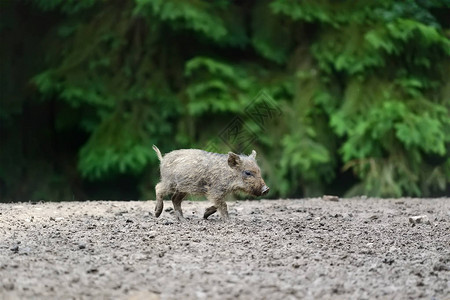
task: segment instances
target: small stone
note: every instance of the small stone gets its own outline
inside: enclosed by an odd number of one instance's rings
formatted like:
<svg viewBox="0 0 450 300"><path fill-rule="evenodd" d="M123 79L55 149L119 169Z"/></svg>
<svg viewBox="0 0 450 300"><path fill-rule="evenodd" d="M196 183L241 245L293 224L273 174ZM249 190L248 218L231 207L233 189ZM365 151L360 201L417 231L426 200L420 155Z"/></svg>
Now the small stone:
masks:
<svg viewBox="0 0 450 300"><path fill-rule="evenodd" d="M10 249L12 251L16 253L19 252L19 245L16 245Z"/></svg>
<svg viewBox="0 0 450 300"><path fill-rule="evenodd" d="M22 247L20 252L22 253L20 254L27 254L31 252L31 249L28 247Z"/></svg>
<svg viewBox="0 0 450 300"><path fill-rule="evenodd" d="M339 197L334 195L324 195L322 198L322 200L329 201L337 202L339 201Z"/></svg>
<svg viewBox="0 0 450 300"><path fill-rule="evenodd" d="M81 242L78 246L79 249L85 249L86 247L86 245L82 243Z"/></svg>
<svg viewBox="0 0 450 300"><path fill-rule="evenodd" d="M419 215L417 216L413 216L409 217L409 222L413 224L418 224L422 223L426 224L430 224L430 221L427 215Z"/></svg>
<svg viewBox="0 0 450 300"><path fill-rule="evenodd" d="M135 270L136 269L131 266L124 266L124 271L129 272L134 272Z"/></svg>
<svg viewBox="0 0 450 300"><path fill-rule="evenodd" d="M92 268L88 270L87 271L88 274L94 274L98 273L98 269L94 267L95 268Z"/></svg>
<svg viewBox="0 0 450 300"><path fill-rule="evenodd" d="M343 219L346 221L351 221L353 219L353 215L351 214L348 214L344 215Z"/></svg>
<svg viewBox="0 0 450 300"><path fill-rule="evenodd" d="M129 212L127 210L123 210L115 213L116 216L120 216Z"/></svg>

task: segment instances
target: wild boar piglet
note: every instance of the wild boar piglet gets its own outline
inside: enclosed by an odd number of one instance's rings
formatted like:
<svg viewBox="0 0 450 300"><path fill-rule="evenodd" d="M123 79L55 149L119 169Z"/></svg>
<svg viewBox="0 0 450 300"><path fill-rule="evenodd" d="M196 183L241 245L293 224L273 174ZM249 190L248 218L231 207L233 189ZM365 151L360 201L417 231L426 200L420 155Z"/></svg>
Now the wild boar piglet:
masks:
<svg viewBox="0 0 450 300"><path fill-rule="evenodd" d="M153 147L160 161L160 169L161 181L155 186L156 196L156 203L155 214L157 218L161 215L163 208L163 197L172 193L172 201L177 219L181 221L185 220L181 208L181 203L188 194L193 195L204 195L214 204L205 210L204 217L206 219L211 215L218 211L222 219L228 219L228 212L225 200L226 195L233 192L241 191L253 196L260 196L265 195L269 192L269 188L265 183L261 176L261 171L256 161L256 151L252 151L251 155L240 155L230 152L227 154L220 154L194 149L185 149L173 151L162 156L160 151L155 145Z"/></svg>

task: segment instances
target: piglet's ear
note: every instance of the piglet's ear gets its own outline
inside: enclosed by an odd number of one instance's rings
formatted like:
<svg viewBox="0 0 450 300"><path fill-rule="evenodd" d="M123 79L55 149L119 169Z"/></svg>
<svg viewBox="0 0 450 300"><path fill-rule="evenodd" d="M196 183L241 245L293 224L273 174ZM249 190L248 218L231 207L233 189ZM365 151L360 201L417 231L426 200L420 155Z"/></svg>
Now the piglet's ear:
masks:
<svg viewBox="0 0 450 300"><path fill-rule="evenodd" d="M256 158L256 154L257 154L255 150L252 150L252 152L250 156L248 156L254 159Z"/></svg>
<svg viewBox="0 0 450 300"><path fill-rule="evenodd" d="M228 164L231 168L235 168L235 169L239 167L241 163L241 158L236 154L232 152L229 152L228 155Z"/></svg>

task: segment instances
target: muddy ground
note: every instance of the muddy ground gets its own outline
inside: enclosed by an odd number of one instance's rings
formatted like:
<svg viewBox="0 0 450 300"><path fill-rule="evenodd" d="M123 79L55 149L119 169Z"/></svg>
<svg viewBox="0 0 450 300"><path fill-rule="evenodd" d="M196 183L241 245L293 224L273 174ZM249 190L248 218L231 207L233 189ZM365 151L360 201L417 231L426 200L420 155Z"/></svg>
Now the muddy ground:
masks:
<svg viewBox="0 0 450 300"><path fill-rule="evenodd" d="M176 221L170 203L165 201L165 210L159 219L153 216L154 201L100 202L28 203L0 204L0 299L300 299L450 299L450 198L432 199L356 199L342 199L337 202L318 199L247 201L229 202L230 221L223 223L215 214L205 221L201 218L208 202L183 202L183 210L189 221L181 224ZM411 224L409 216L428 215L430 223Z"/></svg>

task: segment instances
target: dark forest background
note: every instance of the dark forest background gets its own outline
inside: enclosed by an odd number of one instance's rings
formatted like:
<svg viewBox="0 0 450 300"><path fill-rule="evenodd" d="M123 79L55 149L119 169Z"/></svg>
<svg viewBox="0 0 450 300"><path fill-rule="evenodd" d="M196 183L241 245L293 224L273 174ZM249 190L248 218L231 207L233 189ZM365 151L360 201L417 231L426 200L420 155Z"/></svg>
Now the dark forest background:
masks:
<svg viewBox="0 0 450 300"><path fill-rule="evenodd" d="M159 175L157 158L151 147L154 143L164 152L180 148L201 148L225 153L231 150L248 154L255 148L265 180L271 188L270 197L293 197L314 196L326 193L349 196L362 195L387 197L448 195L450 178L450 1L438 0L373 1L293 0L256 1L148 0L44 0L12 1L0 0L0 142L0 201L55 201L97 199L152 199Z"/></svg>

